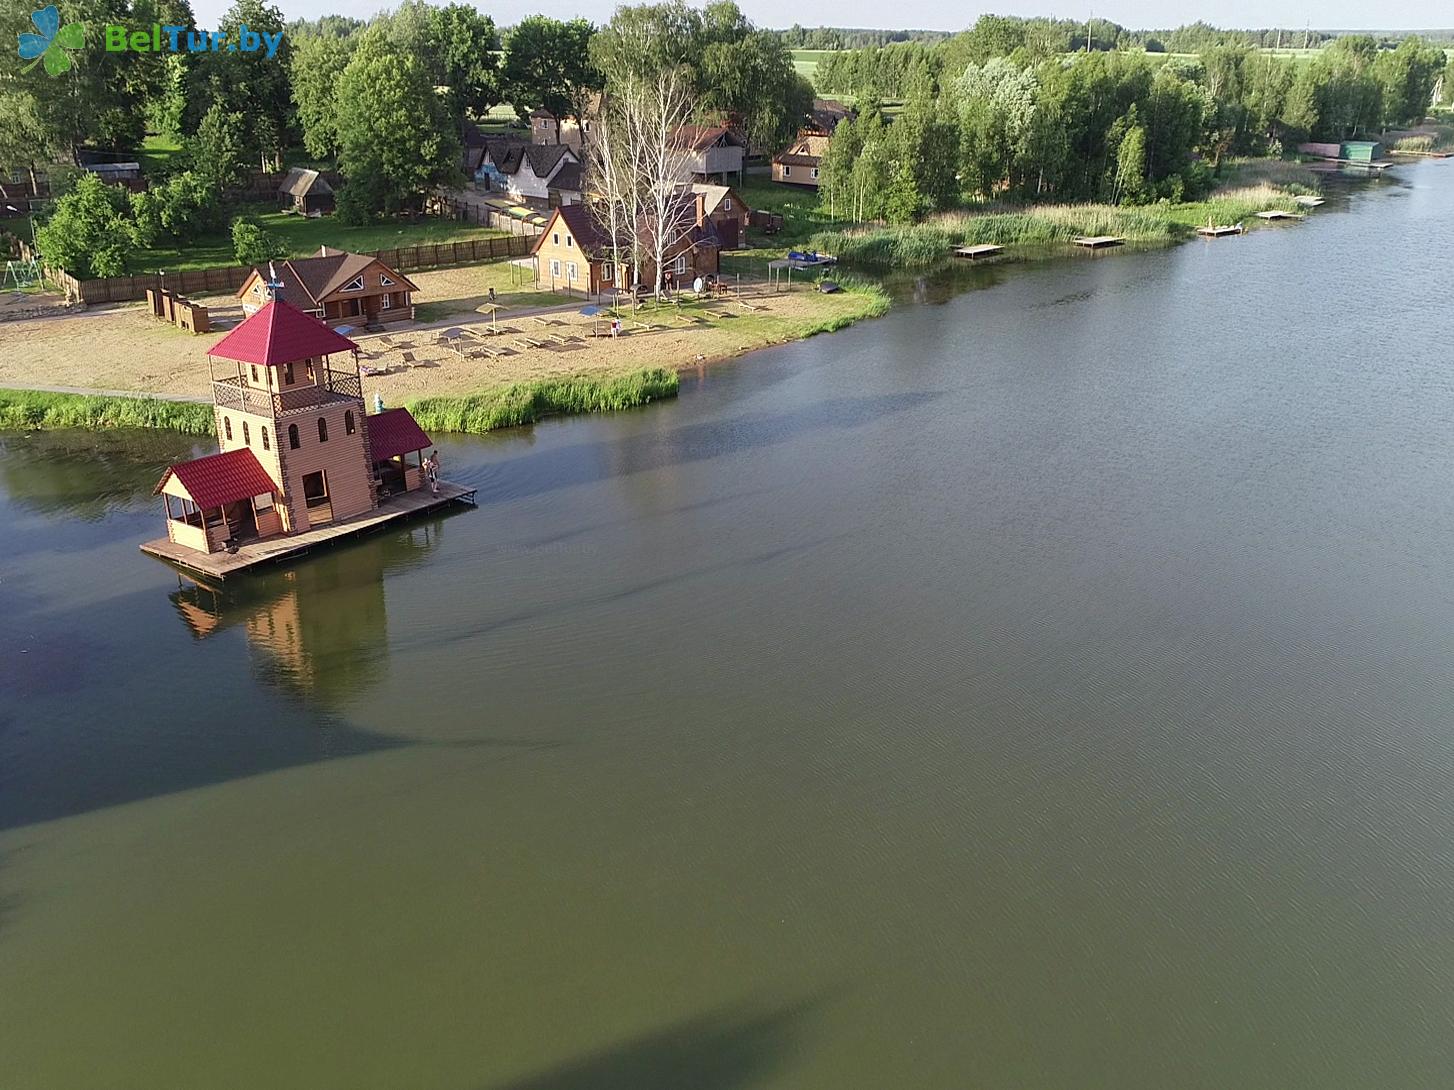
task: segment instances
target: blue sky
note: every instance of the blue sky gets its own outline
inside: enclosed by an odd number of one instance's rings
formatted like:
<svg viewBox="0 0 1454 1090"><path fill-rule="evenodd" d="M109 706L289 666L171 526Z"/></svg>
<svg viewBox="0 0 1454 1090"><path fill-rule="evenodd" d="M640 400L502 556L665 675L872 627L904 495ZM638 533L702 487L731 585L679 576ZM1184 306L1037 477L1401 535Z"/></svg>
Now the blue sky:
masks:
<svg viewBox="0 0 1454 1090"><path fill-rule="evenodd" d="M983 12L1026 15L1049 14L1082 20L1089 11L1133 28L1167 27L1202 19L1220 26L1249 27L1271 26L1380 29L1445 28L1454 25L1454 6L1446 0L1393 0L1373 5L1365 0L1272 0L1123 0L1077 8L1011 0L987 6L968 5L940 0L898 0L889 6L878 0L799 0L787 4L770 0L738 0L739 5L758 26L784 27L790 24L958 30L970 25ZM504 0L500 3L476 4L503 26L535 12L563 18L581 15L600 23L608 19L615 6L613 0ZM335 13L366 17L388 5L376 0L282 0L278 4L288 17L307 17ZM193 0L200 26L214 26L230 0Z"/></svg>

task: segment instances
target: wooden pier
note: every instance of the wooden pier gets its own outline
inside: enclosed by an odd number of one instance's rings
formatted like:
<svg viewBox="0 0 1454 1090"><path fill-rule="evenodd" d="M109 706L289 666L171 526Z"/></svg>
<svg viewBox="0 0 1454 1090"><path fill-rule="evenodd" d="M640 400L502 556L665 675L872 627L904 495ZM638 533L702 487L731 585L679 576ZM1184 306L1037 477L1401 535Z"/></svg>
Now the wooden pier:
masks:
<svg viewBox="0 0 1454 1090"><path fill-rule="evenodd" d="M956 257L969 260L976 260L1001 254L1004 246L989 244L980 244L978 245L968 245L955 247L954 253Z"/></svg>
<svg viewBox="0 0 1454 1090"><path fill-rule="evenodd" d="M1243 233L1242 225L1218 225L1208 224L1198 226L1195 231L1200 237L1217 238L1234 235L1239 235Z"/></svg>
<svg viewBox="0 0 1454 1090"><path fill-rule="evenodd" d="M1289 220L1299 220L1305 218L1304 214L1281 210L1266 210L1255 213L1257 217L1266 221Z"/></svg>
<svg viewBox="0 0 1454 1090"><path fill-rule="evenodd" d="M1087 236L1073 239L1075 245L1092 250L1097 250L1124 245L1125 237L1118 236Z"/></svg>
<svg viewBox="0 0 1454 1090"><path fill-rule="evenodd" d="M476 504L476 489L441 481L438 494L422 489L397 494L381 501L377 509L300 533L252 541L238 546L235 552L206 553L177 544L165 538L150 541L139 546L144 553L213 579L220 580L265 565L299 557L315 549L385 528L407 519L458 504Z"/></svg>
<svg viewBox="0 0 1454 1090"><path fill-rule="evenodd" d="M1316 208L1326 203L1324 198L1318 196L1308 195L1296 195L1293 199L1298 205L1308 208Z"/></svg>

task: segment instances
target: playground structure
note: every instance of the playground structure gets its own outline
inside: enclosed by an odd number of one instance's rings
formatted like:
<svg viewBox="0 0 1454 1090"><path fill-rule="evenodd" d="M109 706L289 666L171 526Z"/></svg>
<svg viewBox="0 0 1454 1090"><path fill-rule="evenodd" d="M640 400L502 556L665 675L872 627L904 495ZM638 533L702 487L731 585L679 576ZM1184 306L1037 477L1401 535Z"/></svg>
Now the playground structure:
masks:
<svg viewBox="0 0 1454 1090"><path fill-rule="evenodd" d="M0 290L24 291L41 284L43 278L38 262L33 258L6 261L3 279L0 279Z"/></svg>

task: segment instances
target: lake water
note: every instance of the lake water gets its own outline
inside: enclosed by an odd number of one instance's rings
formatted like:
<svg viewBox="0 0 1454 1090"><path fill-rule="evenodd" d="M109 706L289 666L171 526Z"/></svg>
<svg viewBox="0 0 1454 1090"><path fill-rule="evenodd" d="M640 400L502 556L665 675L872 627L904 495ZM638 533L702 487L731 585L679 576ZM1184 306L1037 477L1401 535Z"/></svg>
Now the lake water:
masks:
<svg viewBox="0 0 1454 1090"><path fill-rule="evenodd" d="M376 537L213 595L136 551L162 528L150 487L190 443L169 436L0 436L0 1044L6 1089L228 1087L520 1090L929 1087L1117 1090L1449 1088L1454 1074L1454 162L1422 162L1345 193L1304 224L1158 252L962 271L953 291L929 281L884 319L707 370L666 405L441 445L446 476L479 488L481 507Z"/></svg>

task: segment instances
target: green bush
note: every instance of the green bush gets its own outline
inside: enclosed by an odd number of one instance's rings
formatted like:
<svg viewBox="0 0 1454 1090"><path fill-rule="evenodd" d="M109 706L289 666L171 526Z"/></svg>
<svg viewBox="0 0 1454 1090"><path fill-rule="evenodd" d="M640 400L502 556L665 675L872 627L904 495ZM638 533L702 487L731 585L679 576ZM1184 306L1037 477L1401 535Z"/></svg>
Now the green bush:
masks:
<svg viewBox="0 0 1454 1090"><path fill-rule="evenodd" d="M70 428L97 430L128 427L157 429L196 434L211 434L214 428L212 405L198 402L177 402L157 399L65 394L34 391L0 389L0 430L44 430Z"/></svg>
<svg viewBox="0 0 1454 1090"><path fill-rule="evenodd" d="M258 265L271 259L286 257L289 249L279 238L267 231L255 217L247 215L237 217L232 223L231 234L235 258L240 265Z"/></svg>
<svg viewBox="0 0 1454 1090"><path fill-rule="evenodd" d="M518 383L461 397L428 397L409 402L408 408L424 429L451 432L480 433L500 428L528 424L550 415L622 410L677 395L680 380L676 372L663 368L649 368L618 376L575 375Z"/></svg>

